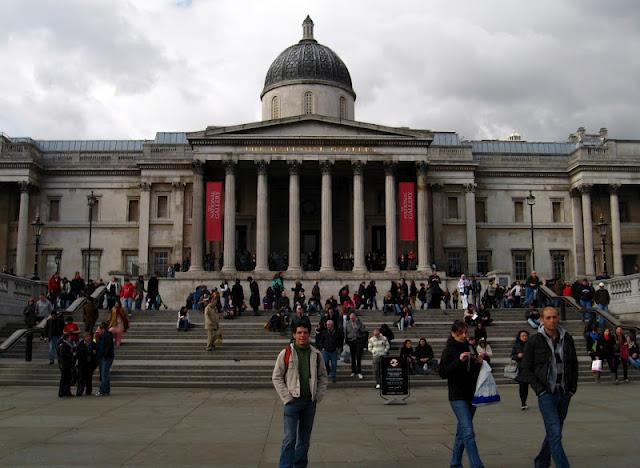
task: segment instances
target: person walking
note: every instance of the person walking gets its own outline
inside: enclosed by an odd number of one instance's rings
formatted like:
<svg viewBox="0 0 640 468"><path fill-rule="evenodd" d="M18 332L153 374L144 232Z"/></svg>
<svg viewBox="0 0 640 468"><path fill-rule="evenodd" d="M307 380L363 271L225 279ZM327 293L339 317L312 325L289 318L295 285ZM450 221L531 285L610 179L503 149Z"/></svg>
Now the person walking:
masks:
<svg viewBox="0 0 640 468"><path fill-rule="evenodd" d="M376 384L375 388L379 389L381 385L381 359L388 354L390 347L388 340L380 332L379 328L374 328L373 334L368 341L368 349L372 356L372 362Z"/></svg>
<svg viewBox="0 0 640 468"><path fill-rule="evenodd" d="M259 307L261 302L260 295L259 286L257 282L250 275L248 278L250 289L250 294L249 303L253 310L255 316L259 316Z"/></svg>
<svg viewBox="0 0 640 468"><path fill-rule="evenodd" d="M355 313L351 313L348 320L344 326L345 339L350 351L351 357L351 377L357 376L359 379L363 379L361 363L363 352L363 340L366 330L364 325L356 315Z"/></svg>
<svg viewBox="0 0 640 468"><path fill-rule="evenodd" d="M64 332L56 347L58 358L58 363L60 371L59 397L65 397L72 396L71 389L71 385L73 373L75 353L75 344L69 339L70 335Z"/></svg>
<svg viewBox="0 0 640 468"><path fill-rule="evenodd" d="M134 300L136 295L136 290L134 285L130 281L129 277L126 277L120 291L120 297L124 310L130 319L132 316L132 312L134 304Z"/></svg>
<svg viewBox="0 0 640 468"><path fill-rule="evenodd" d="M439 370L440 378L448 380L448 391L450 405L457 419L457 428L452 451L450 467L462 467L462 458L465 448L471 468L484 468L475 439L473 420L476 408L472 403L477 381L484 357L477 354L475 349L467 339L468 325L462 321L456 320L453 324L440 361Z"/></svg>
<svg viewBox="0 0 640 468"><path fill-rule="evenodd" d="M524 354L524 350L529 337L529 332L525 330L520 330L517 335L511 350L511 359L516 362L519 370ZM520 370L515 380L519 383L519 394L521 402L521 410L526 411L528 408L527 403L529 384L520 380L519 376Z"/></svg>
<svg viewBox="0 0 640 468"><path fill-rule="evenodd" d="M96 334L96 356L100 372L100 388L96 395L100 397L110 395L110 370L115 358L114 339L113 335L110 331L109 324L108 322L102 322Z"/></svg>
<svg viewBox="0 0 640 468"><path fill-rule="evenodd" d="M557 468L566 468L570 465L562 444L563 423L567 415L571 397L576 393L578 380L578 362L573 338L565 329L559 326L559 314L555 307L548 306L543 309L541 318L542 322L537 334L528 340L520 367L520 377L523 382L528 382L538 397L538 403L546 431L546 435L539 452L534 461L535 468L550 467L552 458Z"/></svg>
<svg viewBox="0 0 640 468"><path fill-rule="evenodd" d="M308 453L317 403L322 400L326 392L328 381L326 369L321 363L321 356L319 351L310 344L310 329L300 324L293 332L293 342L280 352L277 358L272 375L272 382L277 393L284 405L284 435L279 463L280 468L306 467L308 463Z"/></svg>
<svg viewBox="0 0 640 468"><path fill-rule="evenodd" d="M615 383L619 385L620 381L618 377L618 368L621 362L623 370L623 378L625 383L629 383L630 381L628 377L629 349L627 339L623 332L622 328L618 326L615 330L615 339L613 363L614 365Z"/></svg>
<svg viewBox="0 0 640 468"><path fill-rule="evenodd" d="M215 296L203 310L204 316L204 327L207 331L207 343L205 349L206 351L210 351L214 350L216 346L216 342L221 342L221 333L218 316L221 311L219 305L217 294L217 292L213 292Z"/></svg>
<svg viewBox="0 0 640 468"><path fill-rule="evenodd" d="M469 280L462 274L457 284L457 288L462 302L462 308L467 310L469 303L468 304L469 289Z"/></svg>
<svg viewBox="0 0 640 468"><path fill-rule="evenodd" d="M149 279L147 283L147 300L146 302L147 306L147 310L156 309L154 310L159 310L159 304L157 304L157 297L159 294L159 283L158 278L153 274Z"/></svg>
<svg viewBox="0 0 640 468"><path fill-rule="evenodd" d="M116 348L120 346L124 333L128 330L129 326L129 321L127 316L124 311L120 302L117 298L115 304L111 310L109 325L109 331L113 334L115 341Z"/></svg>
<svg viewBox="0 0 640 468"><path fill-rule="evenodd" d="M139 275L136 281L135 288L135 310L137 311L141 310L144 297L145 290L144 277L143 275Z"/></svg>
<svg viewBox="0 0 640 468"><path fill-rule="evenodd" d="M235 283L231 289L231 298L233 309L233 317L240 316L242 312L242 306L244 299L244 291L239 279L235 279Z"/></svg>
<svg viewBox="0 0 640 468"><path fill-rule="evenodd" d="M335 383L337 379L337 368L338 352L342 350L344 339L343 334L340 328L336 329L334 320L330 319L325 322L325 326L321 330L318 336L316 345L319 350L321 350L327 372L330 376L332 382Z"/></svg>
<svg viewBox="0 0 640 468"><path fill-rule="evenodd" d="M537 294L538 288L541 283L536 271L532 271L526 281L525 295L524 306L526 307L533 304L535 305L537 302Z"/></svg>
<svg viewBox="0 0 640 468"><path fill-rule="evenodd" d="M107 283L105 287L106 288L107 304L107 309L111 310L114 306L119 296L120 292L120 285L116 277L113 277L112 280Z"/></svg>

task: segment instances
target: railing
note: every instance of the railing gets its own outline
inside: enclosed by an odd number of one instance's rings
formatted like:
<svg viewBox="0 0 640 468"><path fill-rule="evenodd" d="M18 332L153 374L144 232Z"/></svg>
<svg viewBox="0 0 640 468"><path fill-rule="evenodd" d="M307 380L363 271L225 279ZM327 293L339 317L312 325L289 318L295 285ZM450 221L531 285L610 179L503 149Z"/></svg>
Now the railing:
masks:
<svg viewBox="0 0 640 468"><path fill-rule="evenodd" d="M43 318L35 327L19 329L15 331L5 340L0 345L0 354L7 352L17 344L21 339L29 334L40 333L44 328L46 326L47 318ZM78 311L82 308L86 301L86 297L78 297L71 305L65 309L64 313L70 315ZM91 298L97 303L99 303L106 291L105 286L100 286L91 294Z"/></svg>
<svg viewBox="0 0 640 468"><path fill-rule="evenodd" d="M22 311L24 305L30 297L37 297L42 292L46 292L47 287L45 282L36 281L3 273L0 273L0 326L9 319L13 318Z"/></svg>
<svg viewBox="0 0 640 468"><path fill-rule="evenodd" d="M613 314L626 321L630 320L640 322L640 274L634 274L618 278L611 279L603 281L610 294L610 301L609 308Z"/></svg>

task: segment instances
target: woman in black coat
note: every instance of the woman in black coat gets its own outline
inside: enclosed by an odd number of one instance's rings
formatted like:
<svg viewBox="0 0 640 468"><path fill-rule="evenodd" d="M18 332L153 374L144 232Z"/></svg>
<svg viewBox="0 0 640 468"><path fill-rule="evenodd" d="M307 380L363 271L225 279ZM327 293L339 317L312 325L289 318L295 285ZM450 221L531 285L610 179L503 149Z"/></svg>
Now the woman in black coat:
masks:
<svg viewBox="0 0 640 468"><path fill-rule="evenodd" d="M440 360L439 373L442 379L448 379L449 402L458 421L450 466L462 466L462 454L465 449L471 467L483 467L476 444L473 426L473 418L476 409L472 404L476 385L484 357L477 354L475 348L468 343L467 338L468 327L463 321L456 320L451 327L451 332Z"/></svg>
<svg viewBox="0 0 640 468"><path fill-rule="evenodd" d="M522 330L518 332L511 350L511 359L517 363L519 369L524 353L524 349L529 337L529 332L525 330ZM519 394L521 402L521 410L528 410L527 401L529 384L525 382L521 382L516 376L516 380L519 384Z"/></svg>

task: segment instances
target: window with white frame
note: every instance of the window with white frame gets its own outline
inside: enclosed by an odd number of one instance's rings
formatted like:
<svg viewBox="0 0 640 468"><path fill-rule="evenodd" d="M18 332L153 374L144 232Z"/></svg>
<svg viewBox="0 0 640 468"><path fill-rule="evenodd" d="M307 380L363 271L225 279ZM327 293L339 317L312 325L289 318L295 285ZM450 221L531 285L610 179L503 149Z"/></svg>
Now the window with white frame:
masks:
<svg viewBox="0 0 640 468"><path fill-rule="evenodd" d="M138 251L123 251L122 256L123 254L123 268L125 272L131 276L138 276L139 272L139 266Z"/></svg>
<svg viewBox="0 0 640 468"><path fill-rule="evenodd" d="M491 269L491 251L478 251L477 256L477 271L479 274L486 275Z"/></svg>
<svg viewBox="0 0 640 468"><path fill-rule="evenodd" d="M44 269L45 267L44 278L49 279L54 273L59 272L59 268L56 262L56 258L59 253L61 261L61 252L55 251L48 251L44 253Z"/></svg>
<svg viewBox="0 0 640 468"><path fill-rule="evenodd" d="M166 277L169 264L169 250L154 250L152 254L153 262L153 266L152 271L158 276Z"/></svg>
<svg viewBox="0 0 640 468"><path fill-rule="evenodd" d="M512 251L513 271L516 279L520 281L525 281L528 275L529 271L529 257L530 255L528 251Z"/></svg>
<svg viewBox="0 0 640 468"><path fill-rule="evenodd" d="M566 279L566 263L568 256L568 252L564 251L552 251L551 253L552 265L553 277L557 279Z"/></svg>
<svg viewBox="0 0 640 468"><path fill-rule="evenodd" d="M89 279L96 279L100 277L100 265L102 250L91 250L91 254L89 257L89 252L86 248L82 251L83 263L83 275L85 275L87 271L87 266L89 263Z"/></svg>
<svg viewBox="0 0 640 468"><path fill-rule="evenodd" d="M448 270L447 272L448 276L456 277L462 274L462 251L456 249L454 250L446 250L447 258Z"/></svg>
<svg viewBox="0 0 640 468"><path fill-rule="evenodd" d="M278 96L274 96L272 99L271 116L272 119L276 119L280 118L280 101Z"/></svg>
<svg viewBox="0 0 640 468"><path fill-rule="evenodd" d="M304 93L303 100L303 110L304 114L312 114L314 113L313 104L313 95L311 91L307 91Z"/></svg>

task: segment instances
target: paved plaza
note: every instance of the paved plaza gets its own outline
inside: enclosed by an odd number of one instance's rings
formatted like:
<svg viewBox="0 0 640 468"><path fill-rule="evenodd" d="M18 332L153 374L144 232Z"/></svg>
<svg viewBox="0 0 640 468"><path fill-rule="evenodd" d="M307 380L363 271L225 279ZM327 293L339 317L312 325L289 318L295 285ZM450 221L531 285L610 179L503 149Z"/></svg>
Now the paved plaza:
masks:
<svg viewBox="0 0 640 468"><path fill-rule="evenodd" d="M0 391L0 466L273 466L277 463L282 435L282 407L272 390L215 390L114 388L112 397L105 398L90 397L59 399L55 388L3 387ZM311 466L408 467L430 466L441 467L448 466L455 421L447 401L446 388L420 388L410 397L408 406L384 406L374 389L330 389L317 414L310 455ZM639 455L637 384L625 385L582 385L572 403L565 433L565 447L574 467L638 467ZM530 411L520 411L516 386L501 387L503 403L479 409L476 416L476 433L482 457L488 467L529 467L543 437L541 418L534 398L530 398Z"/></svg>

